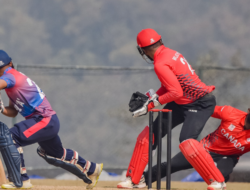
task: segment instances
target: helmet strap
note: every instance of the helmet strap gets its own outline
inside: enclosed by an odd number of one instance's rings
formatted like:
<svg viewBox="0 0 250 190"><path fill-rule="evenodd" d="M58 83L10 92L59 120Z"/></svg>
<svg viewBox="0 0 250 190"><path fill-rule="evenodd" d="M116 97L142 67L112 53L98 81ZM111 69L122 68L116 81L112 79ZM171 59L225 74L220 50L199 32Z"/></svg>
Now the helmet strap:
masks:
<svg viewBox="0 0 250 190"><path fill-rule="evenodd" d="M146 55L140 46L137 46L138 51L139 53L145 61L149 64L153 64L153 59Z"/></svg>

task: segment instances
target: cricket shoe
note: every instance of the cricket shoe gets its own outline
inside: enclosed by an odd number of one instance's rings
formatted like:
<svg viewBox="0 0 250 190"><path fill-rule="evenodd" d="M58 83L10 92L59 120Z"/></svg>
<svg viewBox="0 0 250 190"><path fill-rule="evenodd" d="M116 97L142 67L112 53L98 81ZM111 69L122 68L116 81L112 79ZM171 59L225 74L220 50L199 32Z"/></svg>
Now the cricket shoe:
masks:
<svg viewBox="0 0 250 190"><path fill-rule="evenodd" d="M142 176L139 183L138 184L134 184L131 179L131 177L127 177L125 181L123 182L118 183L117 188L127 189L138 188L145 188L146 186L146 184L144 176Z"/></svg>
<svg viewBox="0 0 250 190"><path fill-rule="evenodd" d="M207 190L226 190L226 183L225 182L221 183L214 181L216 182L211 183L207 188Z"/></svg>
<svg viewBox="0 0 250 190"><path fill-rule="evenodd" d="M103 163L99 164L96 164L96 167L94 173L92 175L88 176L92 182L92 183L87 185L86 188L87 189L91 189L95 187L98 181L98 180L103 168Z"/></svg>
<svg viewBox="0 0 250 190"><path fill-rule="evenodd" d="M30 181L31 180L25 180L27 181L23 181L23 186L19 188L20 187L17 187L11 182L12 183L2 184L1 188L4 189L31 189L33 186Z"/></svg>

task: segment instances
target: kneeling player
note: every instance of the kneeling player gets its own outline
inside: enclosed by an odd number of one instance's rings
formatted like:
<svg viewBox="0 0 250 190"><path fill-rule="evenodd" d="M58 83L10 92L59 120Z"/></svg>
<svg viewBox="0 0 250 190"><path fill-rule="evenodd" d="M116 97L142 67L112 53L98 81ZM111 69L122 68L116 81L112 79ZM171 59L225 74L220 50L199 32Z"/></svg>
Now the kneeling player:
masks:
<svg viewBox="0 0 250 190"><path fill-rule="evenodd" d="M6 156L14 156L11 163L7 157L3 160L7 162L9 178L13 183L3 184L1 188L8 189L15 189L16 187L27 188L31 188L32 185L26 172L23 157L23 152L22 147L36 143L40 144L37 150L39 155L49 163L55 166L60 167L76 175L88 184L87 189L93 188L96 184L102 170L103 164L98 164L85 160L74 150L64 148L58 135L60 124L56 113L52 108L45 95L37 85L35 82L23 74L14 69L11 59L6 52L0 49L0 90L4 89L10 100L9 105L5 108L0 96L0 112L9 117L15 117L19 111L21 115L25 117L25 120L14 125L14 127L9 130L7 126L0 122L0 134L5 141L0 143L2 154L9 154ZM12 165L16 165L16 170L13 170ZM21 160L21 176L20 173L20 158ZM14 141L15 147L13 144Z"/></svg>
<svg viewBox="0 0 250 190"><path fill-rule="evenodd" d="M221 119L221 123L219 127L215 131L204 138L200 141L200 145L202 145L206 151L210 154L217 166L220 171L224 177L226 183L229 179L229 174L231 174L235 166L238 162L239 157L246 153L250 151L250 107L247 113L237 109L230 106L216 106L212 117L216 118ZM189 169L193 167L188 161L191 158L186 155L184 156L182 152L180 152L172 158L171 163L171 174L181 170ZM213 182L208 187L209 190L217 190L226 189L226 185L224 182L221 188L219 183ZM148 181L148 174L146 171L141 178L141 182L140 187L142 184L146 185ZM166 176L166 167L167 163L163 162L161 169L161 176L164 177ZM157 171L157 167L154 165L152 175L152 182L156 181ZM197 171L201 174L198 167L194 166ZM207 175L211 174L208 171ZM181 148L182 144L180 144L180 149Z"/></svg>

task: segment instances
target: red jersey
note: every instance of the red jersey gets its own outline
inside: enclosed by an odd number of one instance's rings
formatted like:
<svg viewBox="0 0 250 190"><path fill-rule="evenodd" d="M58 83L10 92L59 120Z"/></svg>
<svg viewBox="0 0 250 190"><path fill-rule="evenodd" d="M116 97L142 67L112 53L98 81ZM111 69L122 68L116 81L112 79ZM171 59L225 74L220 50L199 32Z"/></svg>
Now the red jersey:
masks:
<svg viewBox="0 0 250 190"><path fill-rule="evenodd" d="M216 106L212 117L216 118L221 119L221 123L217 130L207 136L201 140L201 142L206 150L219 154L226 155L236 155L240 156L245 153L250 151L250 130L244 130L245 121L247 113L237 109L230 106Z"/></svg>
<svg viewBox="0 0 250 190"><path fill-rule="evenodd" d="M157 93L159 96L159 103L164 104L174 101L178 104L187 104L191 103L209 93L215 89L215 86L208 86L201 81L192 68L186 60L181 54L174 50L168 48L163 45L158 48L154 55L154 69L160 81L162 86L158 89Z"/></svg>

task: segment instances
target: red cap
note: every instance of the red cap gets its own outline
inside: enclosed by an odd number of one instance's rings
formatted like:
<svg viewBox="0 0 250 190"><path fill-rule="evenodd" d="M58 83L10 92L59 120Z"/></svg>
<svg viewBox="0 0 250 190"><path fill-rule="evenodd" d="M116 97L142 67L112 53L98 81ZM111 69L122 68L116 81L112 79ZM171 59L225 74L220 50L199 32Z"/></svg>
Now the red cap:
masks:
<svg viewBox="0 0 250 190"><path fill-rule="evenodd" d="M149 46L157 42L161 39L161 36L154 30L149 28L147 29L143 29L137 36L137 43L139 47L144 47Z"/></svg>

